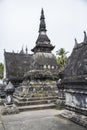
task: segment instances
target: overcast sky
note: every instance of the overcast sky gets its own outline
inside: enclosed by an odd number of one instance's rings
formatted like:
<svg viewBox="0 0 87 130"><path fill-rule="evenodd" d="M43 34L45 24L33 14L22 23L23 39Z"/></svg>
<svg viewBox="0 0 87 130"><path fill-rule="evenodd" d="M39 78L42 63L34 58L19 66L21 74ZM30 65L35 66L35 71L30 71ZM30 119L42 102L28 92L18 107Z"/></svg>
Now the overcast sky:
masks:
<svg viewBox="0 0 87 130"><path fill-rule="evenodd" d="M55 48L53 52L54 54L58 49L63 48L65 48L65 50L70 52L70 54L72 50L74 45L74 39L77 38L78 42L82 42L84 37L83 32L84 30L87 31L87 0L0 0L0 62L3 62L4 57L3 54L4 53L3 49L6 48L4 49L8 52L12 52L13 50L16 52L20 51L23 45L24 49L25 49L27 44L29 53L31 53L31 51L30 51L35 45L36 40L38 36L39 25L40 21L39 21L41 13L41 8L43 8L44 9L45 19L47 30L47 34L50 39L52 44L55 45Z"/></svg>

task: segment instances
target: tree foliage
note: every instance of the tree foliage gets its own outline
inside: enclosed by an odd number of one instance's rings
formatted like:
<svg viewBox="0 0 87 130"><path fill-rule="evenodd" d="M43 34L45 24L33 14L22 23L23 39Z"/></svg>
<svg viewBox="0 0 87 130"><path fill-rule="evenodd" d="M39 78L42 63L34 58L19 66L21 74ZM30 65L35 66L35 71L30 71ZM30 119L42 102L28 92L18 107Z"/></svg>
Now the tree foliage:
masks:
<svg viewBox="0 0 87 130"><path fill-rule="evenodd" d="M59 66L60 64L60 69L63 70L67 61L67 55L68 51L67 53L64 48L60 48L57 52L56 50L57 59Z"/></svg>
<svg viewBox="0 0 87 130"><path fill-rule="evenodd" d="M3 78L4 66L1 62L0 64L0 79L2 79Z"/></svg>

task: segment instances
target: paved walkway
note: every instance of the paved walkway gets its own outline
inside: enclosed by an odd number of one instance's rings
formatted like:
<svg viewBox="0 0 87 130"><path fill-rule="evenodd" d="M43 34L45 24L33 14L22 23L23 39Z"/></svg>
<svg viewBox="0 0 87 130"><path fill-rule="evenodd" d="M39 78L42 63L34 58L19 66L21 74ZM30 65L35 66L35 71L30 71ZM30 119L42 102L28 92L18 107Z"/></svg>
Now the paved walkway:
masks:
<svg viewBox="0 0 87 130"><path fill-rule="evenodd" d="M41 110L33 111L24 112L14 115L12 115L0 116L0 130L86 130L85 128L78 125L66 119L60 118L57 116L55 115L59 115L57 114L61 113L61 111L53 109L49 109L45 110Z"/></svg>

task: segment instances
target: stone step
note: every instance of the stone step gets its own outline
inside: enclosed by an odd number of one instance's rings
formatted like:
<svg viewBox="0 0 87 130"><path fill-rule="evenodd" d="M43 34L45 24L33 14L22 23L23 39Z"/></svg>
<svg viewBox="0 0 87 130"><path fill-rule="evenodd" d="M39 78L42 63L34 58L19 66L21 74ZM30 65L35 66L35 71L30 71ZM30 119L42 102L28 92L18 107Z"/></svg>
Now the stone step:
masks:
<svg viewBox="0 0 87 130"><path fill-rule="evenodd" d="M36 110L46 109L55 108L57 106L53 103L48 104L36 105L24 106L18 107L19 111L22 112L23 111Z"/></svg>
<svg viewBox="0 0 87 130"><path fill-rule="evenodd" d="M56 99L46 100L47 99L43 100L37 100L33 101L35 100L31 101L20 101L16 99L14 99L14 101L17 106L21 106L32 105L43 104L47 104L56 102Z"/></svg>
<svg viewBox="0 0 87 130"><path fill-rule="evenodd" d="M14 95L14 98L20 101L31 101L35 100L33 101L38 100L46 100L44 99L49 100L54 99L58 99L58 96L54 96L44 97L21 97Z"/></svg>
<svg viewBox="0 0 87 130"><path fill-rule="evenodd" d="M80 114L72 111L65 110L64 112L60 114L62 116L74 122L87 128L87 116L85 115Z"/></svg>

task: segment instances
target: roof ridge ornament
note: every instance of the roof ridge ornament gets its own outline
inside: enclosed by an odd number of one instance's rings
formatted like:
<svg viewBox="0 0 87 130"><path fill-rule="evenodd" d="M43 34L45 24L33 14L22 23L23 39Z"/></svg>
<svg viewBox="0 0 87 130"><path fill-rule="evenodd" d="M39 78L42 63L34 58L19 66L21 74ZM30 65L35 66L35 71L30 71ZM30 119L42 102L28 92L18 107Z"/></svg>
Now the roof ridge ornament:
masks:
<svg viewBox="0 0 87 130"><path fill-rule="evenodd" d="M78 47L78 43L76 37L75 39L75 43L74 48L77 48Z"/></svg>
<svg viewBox="0 0 87 130"><path fill-rule="evenodd" d="M4 47L4 49L4 54L6 51Z"/></svg>
<svg viewBox="0 0 87 130"><path fill-rule="evenodd" d="M87 38L86 31L84 31L84 43L87 43Z"/></svg>
<svg viewBox="0 0 87 130"><path fill-rule="evenodd" d="M20 54L24 54L24 50L22 45L22 48L20 52Z"/></svg>
<svg viewBox="0 0 87 130"><path fill-rule="evenodd" d="M26 44L26 48L25 51L26 49L26 54L28 54L28 49Z"/></svg>

